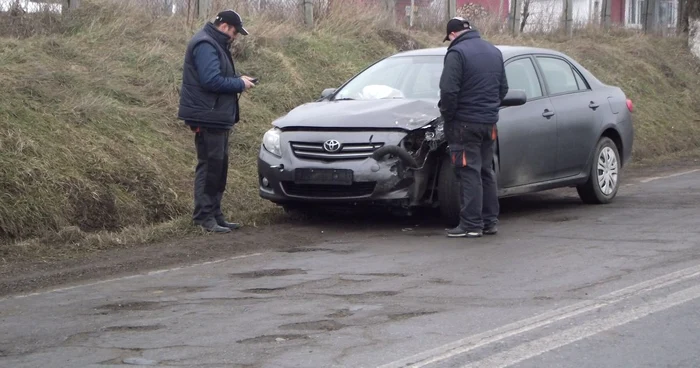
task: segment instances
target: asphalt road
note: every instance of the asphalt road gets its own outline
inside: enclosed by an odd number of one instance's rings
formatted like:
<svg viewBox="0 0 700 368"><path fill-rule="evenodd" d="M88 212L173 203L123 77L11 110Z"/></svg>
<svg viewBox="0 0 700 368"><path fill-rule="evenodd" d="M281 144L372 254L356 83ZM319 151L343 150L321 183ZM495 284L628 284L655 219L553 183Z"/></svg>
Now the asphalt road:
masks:
<svg viewBox="0 0 700 368"><path fill-rule="evenodd" d="M499 235L475 240L445 238L443 228L433 225L398 229L388 224L386 231L342 232L332 241L303 248L256 253L218 261L0 298L0 367L117 367L134 364L180 367L552 367L691 367L700 361L700 170L627 181L614 205L582 206L572 189L505 201Z"/></svg>

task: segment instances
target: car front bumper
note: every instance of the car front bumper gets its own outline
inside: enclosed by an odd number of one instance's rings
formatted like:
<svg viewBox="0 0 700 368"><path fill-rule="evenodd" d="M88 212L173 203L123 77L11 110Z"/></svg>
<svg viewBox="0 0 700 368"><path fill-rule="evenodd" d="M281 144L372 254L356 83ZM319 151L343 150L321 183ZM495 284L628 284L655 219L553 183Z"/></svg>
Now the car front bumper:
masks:
<svg viewBox="0 0 700 368"><path fill-rule="evenodd" d="M406 170L399 158L385 158L379 161L371 157L348 160L328 160L301 158L294 151L290 142L323 142L328 139L336 139L342 142L361 142L365 141L380 142L384 145L398 145L407 132L397 131L367 132L292 132L281 133L281 157L272 154L261 145L258 161L258 174L259 194L263 198L279 204L311 202L322 203L340 203L386 201L410 201L414 182L412 173ZM352 184L301 184L295 181L295 169L321 169L352 170Z"/></svg>

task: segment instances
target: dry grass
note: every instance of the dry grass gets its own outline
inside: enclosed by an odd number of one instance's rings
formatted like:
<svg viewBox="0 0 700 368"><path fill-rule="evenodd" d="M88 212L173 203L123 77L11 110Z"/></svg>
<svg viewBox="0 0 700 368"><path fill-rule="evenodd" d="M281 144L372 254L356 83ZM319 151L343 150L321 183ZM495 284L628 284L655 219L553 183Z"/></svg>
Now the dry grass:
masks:
<svg viewBox="0 0 700 368"><path fill-rule="evenodd" d="M83 8L69 17L41 14L32 17L52 17L52 22L22 22L24 28L0 28L0 184L0 257L63 257L86 251L195 234L197 230L189 226L194 160L192 135L176 117L182 56L187 40L200 25L190 26L185 15L162 17L157 10L144 12L126 2L84 1ZM279 20L274 13L250 13L247 23L252 35L235 44L234 51L240 72L261 77L261 84L241 100L242 120L232 136L229 184L224 206L230 218L257 225L284 220L277 209L258 198L256 164L260 138L272 120L299 104L315 99L324 88L336 86L368 63L402 49L441 45L441 32L415 31L410 35L392 25L378 8L360 9L347 5L326 10L313 32L293 20ZM694 91L700 90L700 67L684 48L683 40L647 38L623 31L578 30L572 40L557 36L526 36L516 39L497 34L497 24L489 26L485 36L497 43L535 45L554 48L572 54L606 82L621 85L636 103L637 137L634 154L641 159L699 148L700 144L700 98Z"/></svg>

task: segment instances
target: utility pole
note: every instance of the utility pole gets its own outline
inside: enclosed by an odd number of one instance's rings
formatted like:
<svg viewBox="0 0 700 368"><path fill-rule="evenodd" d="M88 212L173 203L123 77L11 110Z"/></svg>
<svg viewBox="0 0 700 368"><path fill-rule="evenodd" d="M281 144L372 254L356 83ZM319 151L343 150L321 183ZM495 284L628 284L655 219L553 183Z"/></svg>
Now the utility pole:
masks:
<svg viewBox="0 0 700 368"><path fill-rule="evenodd" d="M511 5L509 22L509 26L511 34L515 36L520 33L520 21L521 17L520 8L520 0L511 0Z"/></svg>
<svg viewBox="0 0 700 368"><path fill-rule="evenodd" d="M448 0L446 1L447 7L447 17L446 21L448 21L454 17L455 17L457 13L456 8L456 0Z"/></svg>
<svg viewBox="0 0 700 368"><path fill-rule="evenodd" d="M571 37L573 33L573 0L563 0L564 18L564 28L568 36Z"/></svg>
<svg viewBox="0 0 700 368"><path fill-rule="evenodd" d="M602 0L601 11L601 22L606 29L610 28L611 26L612 0Z"/></svg>

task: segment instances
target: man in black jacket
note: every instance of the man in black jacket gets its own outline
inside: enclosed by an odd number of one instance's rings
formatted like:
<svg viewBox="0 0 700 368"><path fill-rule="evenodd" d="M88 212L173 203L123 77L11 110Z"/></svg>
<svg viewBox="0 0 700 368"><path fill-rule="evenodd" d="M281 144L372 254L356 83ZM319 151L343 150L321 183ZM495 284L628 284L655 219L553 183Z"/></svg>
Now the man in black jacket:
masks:
<svg viewBox="0 0 700 368"><path fill-rule="evenodd" d="M194 35L187 47L184 62L182 84L178 117L195 132L195 143L198 162L195 173L193 221L208 231L223 233L239 228L240 224L227 222L221 210L221 202L227 179L230 129L239 121L239 110L238 95L255 85L251 77L237 75L229 48L231 42L239 35L249 35L236 11L228 10L219 13L213 23L207 23L201 31Z"/></svg>
<svg viewBox="0 0 700 368"><path fill-rule="evenodd" d="M508 90L502 54L498 48L481 38L479 32L472 29L468 21L457 16L448 22L444 41L451 41L444 62L444 67L440 82L440 108L444 123L452 163L460 184L460 224L446 233L450 237L479 237L485 234L495 234L499 211L499 207L495 174L492 167L500 105Z"/></svg>

